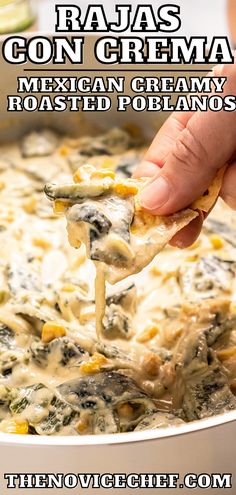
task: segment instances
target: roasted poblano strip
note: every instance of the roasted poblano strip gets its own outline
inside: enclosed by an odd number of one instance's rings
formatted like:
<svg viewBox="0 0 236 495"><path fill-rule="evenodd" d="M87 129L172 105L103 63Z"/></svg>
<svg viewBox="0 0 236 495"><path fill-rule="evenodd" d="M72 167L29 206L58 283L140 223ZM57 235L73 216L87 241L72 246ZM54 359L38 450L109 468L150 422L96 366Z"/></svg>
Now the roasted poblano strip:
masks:
<svg viewBox="0 0 236 495"><path fill-rule="evenodd" d="M184 421L176 416L172 414L170 414L162 412L156 412L156 413L145 416L136 427L134 431L151 430L149 429L167 428L182 425L184 424Z"/></svg>
<svg viewBox="0 0 236 495"><path fill-rule="evenodd" d="M78 412L73 407L57 396L53 390L42 384L37 384L25 388L13 389L11 394L12 398L10 405L10 410L17 417L26 419L31 426L35 429L36 433L41 435L45 434L49 435L54 434L58 434L65 427L69 425L76 416L78 416Z"/></svg>
<svg viewBox="0 0 236 495"><path fill-rule="evenodd" d="M174 393L175 401L175 407L181 411L183 419L188 421L200 419L231 410L236 407L236 398L230 390L227 376L218 359L215 352L211 347L230 327L235 322L223 322L204 329L200 329L188 328L180 340L175 353L174 359L176 374L176 381Z"/></svg>
<svg viewBox="0 0 236 495"><path fill-rule="evenodd" d="M70 339L66 337L62 337L53 340L49 343L35 342L32 344L30 349L33 362L40 367L45 368L50 365L52 368L52 363L55 368L58 366L66 367L67 366L78 366L87 355L88 357L88 353L77 344Z"/></svg>
<svg viewBox="0 0 236 495"><path fill-rule="evenodd" d="M81 411L85 411L93 416L93 433L106 433L104 432L114 433L120 431L128 431L132 429L144 415L150 412L154 412L156 409L154 402L136 385L134 381L122 374L117 372L101 372L101 373L74 380L58 387L59 394L72 406ZM124 407L129 405L129 414L124 414Z"/></svg>
<svg viewBox="0 0 236 495"><path fill-rule="evenodd" d="M45 193L47 197L51 200L57 200L55 199L63 200L67 200L72 202L77 201L84 200L88 198L98 197L102 195L111 189L111 184L110 180L105 180L100 184L66 184L62 186L58 186L54 184L47 184L45 187Z"/></svg>
<svg viewBox="0 0 236 495"><path fill-rule="evenodd" d="M205 256L195 263L191 263L186 269L186 266L180 268L178 278L181 289L188 299L207 298L212 298L223 293L230 293L232 289L232 284L236 271L236 264L234 261L221 258L214 255Z"/></svg>
<svg viewBox="0 0 236 495"><path fill-rule="evenodd" d="M131 319L124 311L121 306L117 306L112 303L106 310L105 315L103 319L103 333L108 339L123 338L127 339L131 338L133 333Z"/></svg>

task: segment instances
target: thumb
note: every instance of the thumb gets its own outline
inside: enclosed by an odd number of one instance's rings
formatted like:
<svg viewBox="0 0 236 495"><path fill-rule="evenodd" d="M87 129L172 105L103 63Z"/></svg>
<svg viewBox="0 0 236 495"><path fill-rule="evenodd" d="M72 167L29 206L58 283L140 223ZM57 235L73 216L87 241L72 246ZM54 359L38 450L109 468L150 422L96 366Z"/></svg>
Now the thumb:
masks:
<svg viewBox="0 0 236 495"><path fill-rule="evenodd" d="M219 168L225 165L231 158L236 148L235 139L236 119L235 112L225 112L227 111L216 112L208 111L207 113L199 112L195 113L190 119L183 130L180 134L167 157L163 167L159 170L152 180L143 190L141 194L141 203L144 208L154 214L160 214L167 215L186 207L190 204L207 190L214 178ZM149 160L148 155L144 159ZM154 151L152 147L152 156Z"/></svg>

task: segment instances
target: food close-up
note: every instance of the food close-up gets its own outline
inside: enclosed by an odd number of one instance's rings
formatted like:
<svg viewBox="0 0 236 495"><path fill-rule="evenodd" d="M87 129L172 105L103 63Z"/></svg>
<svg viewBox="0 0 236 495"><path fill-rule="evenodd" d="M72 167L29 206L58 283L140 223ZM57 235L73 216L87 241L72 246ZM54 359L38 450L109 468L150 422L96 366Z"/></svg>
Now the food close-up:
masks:
<svg viewBox="0 0 236 495"><path fill-rule="evenodd" d="M0 432L35 435L82 435L127 432L176 426L236 409L236 321L235 276L236 264L235 215L220 199L206 221L200 238L188 248L181 250L167 245L171 238L199 214L194 205L168 217L155 216L145 213L139 203L139 190L147 183L147 178L137 180L131 177L135 167L145 152L146 144L137 128L115 129L76 139L58 134L48 129L30 132L13 145L1 147L0 177L1 197L0 228L1 243L0 368ZM200 202L206 204L207 191Z"/></svg>

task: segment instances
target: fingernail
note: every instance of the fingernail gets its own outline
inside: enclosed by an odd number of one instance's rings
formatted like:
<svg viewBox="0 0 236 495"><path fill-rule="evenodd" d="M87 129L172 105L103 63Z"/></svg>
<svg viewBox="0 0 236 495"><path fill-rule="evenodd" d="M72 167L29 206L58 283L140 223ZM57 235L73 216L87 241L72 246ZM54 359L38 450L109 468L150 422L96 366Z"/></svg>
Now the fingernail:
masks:
<svg viewBox="0 0 236 495"><path fill-rule="evenodd" d="M170 196L171 190L169 183L164 177L160 176L155 180L145 187L141 193L140 197L141 205L146 209L150 210L154 210L159 208L163 206L168 201Z"/></svg>

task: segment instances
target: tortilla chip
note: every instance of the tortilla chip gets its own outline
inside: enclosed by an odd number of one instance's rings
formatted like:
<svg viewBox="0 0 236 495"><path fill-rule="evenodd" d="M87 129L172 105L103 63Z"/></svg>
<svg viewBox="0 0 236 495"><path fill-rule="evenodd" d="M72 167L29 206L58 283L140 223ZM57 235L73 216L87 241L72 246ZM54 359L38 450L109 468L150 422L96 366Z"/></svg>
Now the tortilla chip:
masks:
<svg viewBox="0 0 236 495"><path fill-rule="evenodd" d="M219 170L214 180L205 193L191 204L191 208L195 209L201 210L204 212L208 213L214 205L219 195L220 190L222 185L224 174L226 170L227 166L225 166Z"/></svg>
<svg viewBox="0 0 236 495"><path fill-rule="evenodd" d="M134 218L134 221L131 227L131 237L130 244L134 254L132 265L127 267L117 267L106 265L105 274L107 281L112 284L122 280L131 275L139 272L150 263L159 252L166 246L176 233L182 229L198 216L197 212L190 209L186 209L169 216L153 216L144 214L145 218L143 226L139 221L141 213L140 211ZM149 222L147 218L148 216L153 218Z"/></svg>
<svg viewBox="0 0 236 495"><path fill-rule="evenodd" d="M172 238L175 234L197 217L198 213L190 209L186 209L169 216L154 216L144 211L139 205L139 192L150 179L120 179L107 170L96 170L92 165L80 167L76 177L79 182L60 186L48 185L45 190L48 197L55 202L55 211L59 214L65 214L67 218L69 241L73 247L79 247L81 243L85 244L88 257L103 264L106 279L112 284L140 271L147 266Z"/></svg>

